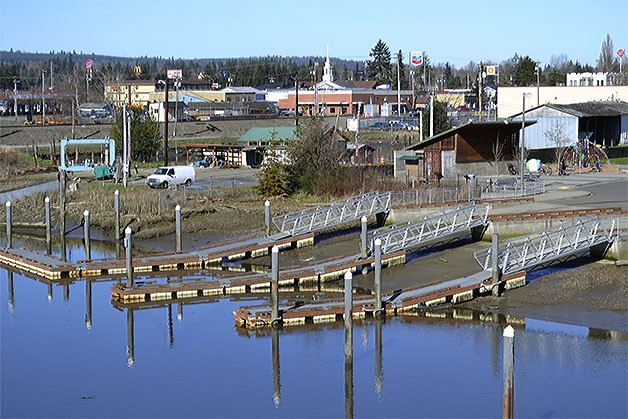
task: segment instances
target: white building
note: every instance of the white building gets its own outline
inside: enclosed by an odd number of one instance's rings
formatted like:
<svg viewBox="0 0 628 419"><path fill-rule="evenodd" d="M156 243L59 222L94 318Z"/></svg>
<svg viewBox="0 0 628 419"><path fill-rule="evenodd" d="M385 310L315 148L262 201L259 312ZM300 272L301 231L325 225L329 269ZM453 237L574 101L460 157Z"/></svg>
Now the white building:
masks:
<svg viewBox="0 0 628 419"><path fill-rule="evenodd" d="M566 77L566 86L572 87L577 86L606 86L610 84L608 78L608 73L596 72L598 73L591 73L587 72L585 73L568 73Z"/></svg>

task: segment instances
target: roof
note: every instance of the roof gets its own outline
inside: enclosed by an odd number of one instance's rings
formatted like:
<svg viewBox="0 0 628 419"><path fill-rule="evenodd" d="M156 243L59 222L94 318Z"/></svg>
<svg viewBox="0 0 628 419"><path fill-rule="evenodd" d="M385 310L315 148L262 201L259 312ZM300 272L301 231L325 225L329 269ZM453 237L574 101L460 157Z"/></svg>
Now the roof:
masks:
<svg viewBox="0 0 628 419"><path fill-rule="evenodd" d="M588 102L570 104L544 104L528 110L526 110L526 114L534 110L545 107L569 114L576 117L617 116L628 115L628 102L618 101L590 101ZM521 112L511 116L510 118L515 118L521 115Z"/></svg>
<svg viewBox="0 0 628 419"><path fill-rule="evenodd" d="M404 150L419 150L429 145L450 137L457 134L474 133L480 133L492 130L498 130L508 135L518 131L521 129L521 124L517 123L509 123L505 119L504 121L482 122L470 122L466 124L452 128L432 137L426 139L416 144L409 146ZM537 121L530 121L526 120L524 125L529 126L535 124Z"/></svg>
<svg viewBox="0 0 628 419"><path fill-rule="evenodd" d="M591 102L588 102L565 105L552 104L547 106L573 115L579 117L608 116L615 116L628 115L628 103L621 101L595 101Z"/></svg>
<svg viewBox="0 0 628 419"><path fill-rule="evenodd" d="M256 89L252 87L244 86L230 86L232 87L227 87L221 90L226 93L241 93L255 94L260 92Z"/></svg>
<svg viewBox="0 0 628 419"><path fill-rule="evenodd" d="M240 144L247 142L252 142L289 141L293 141L297 139L296 134L296 128L293 126L278 126L276 127L252 127L239 138L237 142Z"/></svg>
<svg viewBox="0 0 628 419"><path fill-rule="evenodd" d="M421 155L406 155L399 157L400 160L411 161L416 161L424 159L425 158Z"/></svg>

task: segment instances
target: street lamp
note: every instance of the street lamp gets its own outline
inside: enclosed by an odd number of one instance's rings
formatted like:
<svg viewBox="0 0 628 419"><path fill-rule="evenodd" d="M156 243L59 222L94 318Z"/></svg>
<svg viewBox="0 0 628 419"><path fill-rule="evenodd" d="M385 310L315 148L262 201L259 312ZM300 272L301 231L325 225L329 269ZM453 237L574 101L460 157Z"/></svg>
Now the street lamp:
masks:
<svg viewBox="0 0 628 419"><path fill-rule="evenodd" d="M538 64L535 68L537 80L537 107L540 106L540 67Z"/></svg>
<svg viewBox="0 0 628 419"><path fill-rule="evenodd" d="M520 141L519 148L520 146L520 184L523 190L524 175L525 163L525 158L524 154L525 146L525 98L531 94L527 93L523 93L522 98L522 123Z"/></svg>

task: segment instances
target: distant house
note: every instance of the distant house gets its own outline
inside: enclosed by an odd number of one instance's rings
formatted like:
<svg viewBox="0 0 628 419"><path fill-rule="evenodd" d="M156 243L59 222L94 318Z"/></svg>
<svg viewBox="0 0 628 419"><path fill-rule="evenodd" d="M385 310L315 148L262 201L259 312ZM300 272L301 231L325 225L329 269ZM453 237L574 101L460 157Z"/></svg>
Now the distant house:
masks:
<svg viewBox="0 0 628 419"><path fill-rule="evenodd" d="M286 145L291 142L297 139L295 126L276 126L274 127L252 127L241 136L237 141L238 146L242 146L244 155L243 160L245 165L250 166L258 166L263 163L267 151L271 149L275 152L275 157L281 161L287 161Z"/></svg>

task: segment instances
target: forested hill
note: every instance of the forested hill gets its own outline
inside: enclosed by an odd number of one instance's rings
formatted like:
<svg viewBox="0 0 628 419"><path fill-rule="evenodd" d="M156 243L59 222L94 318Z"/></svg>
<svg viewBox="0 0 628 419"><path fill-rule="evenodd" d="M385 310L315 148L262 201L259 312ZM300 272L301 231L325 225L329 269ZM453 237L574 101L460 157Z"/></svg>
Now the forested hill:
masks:
<svg viewBox="0 0 628 419"><path fill-rule="evenodd" d="M51 62L53 77L60 77L74 75L84 71L86 60L90 59L93 63L93 78L101 77L108 80L119 79L135 79L154 80L166 77L166 69L182 69L184 78L195 78L202 77L225 86L229 82L238 86L259 86L270 82L292 84L296 75L301 80L309 80L313 77L312 72L315 67L320 81L325 57L281 57L277 56L238 58L210 58L190 59L155 57L122 57L64 51L44 53L34 53L9 50L0 52L0 88L5 89L13 89L13 79L20 79L20 88L27 90L31 87L40 85L42 70L49 74ZM334 75L339 79L359 79L363 73L363 66L356 61L331 58L334 68ZM142 70L138 76L135 71L137 65Z"/></svg>

